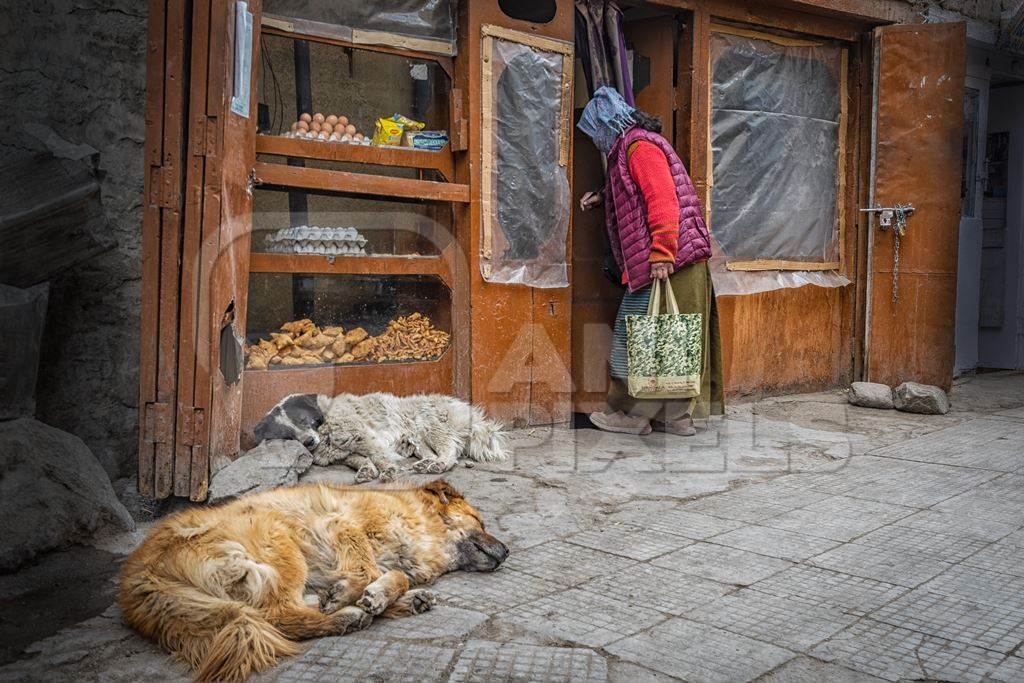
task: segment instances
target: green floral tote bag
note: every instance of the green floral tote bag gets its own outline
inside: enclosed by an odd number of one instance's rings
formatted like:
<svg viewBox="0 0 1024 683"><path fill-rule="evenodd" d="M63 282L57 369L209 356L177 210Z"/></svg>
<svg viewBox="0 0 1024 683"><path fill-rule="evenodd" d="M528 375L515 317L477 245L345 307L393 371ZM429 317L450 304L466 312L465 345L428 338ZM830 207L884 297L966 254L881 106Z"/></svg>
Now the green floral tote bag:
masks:
<svg viewBox="0 0 1024 683"><path fill-rule="evenodd" d="M629 395L635 398L656 398L663 399L690 398L700 394L702 363L702 313L680 314L671 286L657 279L653 282L647 315L625 315L628 377L627 382ZM659 313L662 289L666 292L666 313Z"/></svg>

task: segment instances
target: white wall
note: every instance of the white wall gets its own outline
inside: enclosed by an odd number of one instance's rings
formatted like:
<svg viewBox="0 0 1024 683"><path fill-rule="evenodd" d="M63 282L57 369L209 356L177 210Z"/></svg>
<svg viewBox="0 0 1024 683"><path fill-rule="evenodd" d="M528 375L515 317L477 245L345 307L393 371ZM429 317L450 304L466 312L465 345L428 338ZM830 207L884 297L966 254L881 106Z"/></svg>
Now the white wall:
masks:
<svg viewBox="0 0 1024 683"><path fill-rule="evenodd" d="M1022 298L1022 234L1024 230L1024 85L1012 87L995 88L990 91L988 134L1004 131L1010 131L1010 141L1005 243L1006 273L1004 292L1004 320L1001 328L981 328L979 336L979 364L984 367L1024 369L1024 308Z"/></svg>

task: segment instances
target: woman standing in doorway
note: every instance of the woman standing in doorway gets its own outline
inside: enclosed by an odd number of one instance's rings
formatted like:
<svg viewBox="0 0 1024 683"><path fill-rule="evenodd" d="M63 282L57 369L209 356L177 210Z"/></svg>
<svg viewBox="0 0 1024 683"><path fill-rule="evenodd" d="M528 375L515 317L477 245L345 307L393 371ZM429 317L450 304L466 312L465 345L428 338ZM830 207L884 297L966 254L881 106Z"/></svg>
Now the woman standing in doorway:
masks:
<svg viewBox="0 0 1024 683"><path fill-rule="evenodd" d="M693 419L724 412L721 372L721 348L715 299L707 261L711 254L709 234L703 220L698 197L683 164L666 139L660 135L661 123L657 118L633 108L612 87L600 87L584 110L578 126L607 157L607 178L603 193L588 192L580 201L583 211L605 203L606 227L613 254L627 290L619 309L613 334L608 401L611 412L595 412L589 417L596 427L606 431L645 435L654 429L682 436L694 435ZM653 280L659 279L671 286L681 313L702 313L702 361L700 394L690 399L635 399L627 391L626 334L625 316L646 314Z"/></svg>

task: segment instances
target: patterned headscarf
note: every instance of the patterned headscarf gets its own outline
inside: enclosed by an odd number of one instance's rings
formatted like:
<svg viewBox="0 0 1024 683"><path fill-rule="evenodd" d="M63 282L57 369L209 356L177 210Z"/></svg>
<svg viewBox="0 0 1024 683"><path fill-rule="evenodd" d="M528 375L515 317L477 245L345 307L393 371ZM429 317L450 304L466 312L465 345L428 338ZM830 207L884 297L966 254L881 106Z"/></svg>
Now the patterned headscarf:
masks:
<svg viewBox="0 0 1024 683"><path fill-rule="evenodd" d="M627 128L635 123L633 116L635 108L629 105L616 90L608 86L603 86L598 89L583 111L577 127L592 138L595 144L605 155L609 154L616 140Z"/></svg>

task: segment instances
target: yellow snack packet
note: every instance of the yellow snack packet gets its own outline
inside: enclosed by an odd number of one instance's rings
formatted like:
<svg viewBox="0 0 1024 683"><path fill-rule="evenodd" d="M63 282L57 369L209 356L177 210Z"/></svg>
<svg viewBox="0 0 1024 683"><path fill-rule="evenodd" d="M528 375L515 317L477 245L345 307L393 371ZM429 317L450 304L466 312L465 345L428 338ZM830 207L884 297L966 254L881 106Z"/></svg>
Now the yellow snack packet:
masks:
<svg viewBox="0 0 1024 683"><path fill-rule="evenodd" d="M404 128L403 125L391 119L385 118L378 118L375 125L375 131L372 140L373 145L400 145Z"/></svg>
<svg viewBox="0 0 1024 683"><path fill-rule="evenodd" d="M408 131L419 131L424 129L426 124L422 122L418 122L396 112L391 118L391 120L403 125L404 129Z"/></svg>

